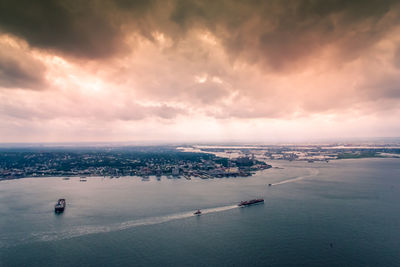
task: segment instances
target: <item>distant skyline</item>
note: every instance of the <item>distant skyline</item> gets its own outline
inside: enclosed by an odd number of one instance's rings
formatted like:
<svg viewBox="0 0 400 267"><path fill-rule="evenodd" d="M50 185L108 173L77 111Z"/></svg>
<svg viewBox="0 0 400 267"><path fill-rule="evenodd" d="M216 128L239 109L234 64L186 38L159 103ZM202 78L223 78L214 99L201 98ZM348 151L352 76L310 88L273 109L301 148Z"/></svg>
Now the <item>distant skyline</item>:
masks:
<svg viewBox="0 0 400 267"><path fill-rule="evenodd" d="M349 140L400 136L400 2L371 0L327 0L251 1L223 0L219 1L155 0L23 1L4 0L0 4L0 143L51 142L166 142L170 143L193 142L300 142L320 140Z"/></svg>

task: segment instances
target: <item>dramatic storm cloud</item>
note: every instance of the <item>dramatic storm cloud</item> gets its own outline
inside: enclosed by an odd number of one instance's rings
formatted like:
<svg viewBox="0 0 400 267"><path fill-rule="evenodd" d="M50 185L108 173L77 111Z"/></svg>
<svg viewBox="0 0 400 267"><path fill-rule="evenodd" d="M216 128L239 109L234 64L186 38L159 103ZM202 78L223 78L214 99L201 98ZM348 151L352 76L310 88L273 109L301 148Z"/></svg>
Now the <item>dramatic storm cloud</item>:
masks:
<svg viewBox="0 0 400 267"><path fill-rule="evenodd" d="M0 142L39 141L132 141L136 140L161 141L223 141L238 140L247 141L292 140L323 137L357 137L400 136L400 6L397 1L348 1L336 0L250 1L228 0L214 1L158 0L26 1L3 0L0 4Z"/></svg>

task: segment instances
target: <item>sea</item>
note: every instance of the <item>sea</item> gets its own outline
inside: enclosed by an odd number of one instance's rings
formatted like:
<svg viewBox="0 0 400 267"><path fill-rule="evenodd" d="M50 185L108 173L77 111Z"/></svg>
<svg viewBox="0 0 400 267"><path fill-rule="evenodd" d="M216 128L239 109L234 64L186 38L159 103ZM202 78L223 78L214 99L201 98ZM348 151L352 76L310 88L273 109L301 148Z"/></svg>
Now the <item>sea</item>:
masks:
<svg viewBox="0 0 400 267"><path fill-rule="evenodd" d="M276 161L268 162L274 167L258 172L250 177L205 179L195 178L188 180L184 178L152 177L147 181L139 177L88 177L86 182L81 182L79 177L71 177L70 181L59 177L29 178L0 181L0 266L400 266L400 159L376 159L353 159L324 162ZM240 201L263 197L266 203L242 208L236 206ZM54 214L54 204L60 198L66 198L67 206L63 214ZM201 208L202 216L196 216L192 213Z"/></svg>

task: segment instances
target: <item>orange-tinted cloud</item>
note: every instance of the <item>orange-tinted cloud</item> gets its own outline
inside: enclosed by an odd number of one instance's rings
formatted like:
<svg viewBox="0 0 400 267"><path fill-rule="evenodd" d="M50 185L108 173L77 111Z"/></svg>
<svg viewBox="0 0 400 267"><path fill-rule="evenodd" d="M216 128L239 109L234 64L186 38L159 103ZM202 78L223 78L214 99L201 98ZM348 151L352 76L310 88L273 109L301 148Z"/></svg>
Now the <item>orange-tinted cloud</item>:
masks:
<svg viewBox="0 0 400 267"><path fill-rule="evenodd" d="M79 140L79 128L86 132L86 139L109 140L144 138L154 139L183 138L203 139L261 139L273 135L286 137L327 135L325 129L331 129L331 135L357 136L357 129L363 129L359 134L371 136L398 135L400 130L395 126L400 110L400 59L400 5L395 1L312 1L238 1L234 0L212 1L155 0L149 1L110 0L68 1L3 1L0 5L0 118L4 129L0 135L3 140L37 140L53 127L51 136L59 134L61 140ZM96 130L110 129L103 134L95 137ZM204 134L200 136L196 126L200 126ZM307 128L299 132L299 125ZM326 125L323 129L312 125Z"/></svg>

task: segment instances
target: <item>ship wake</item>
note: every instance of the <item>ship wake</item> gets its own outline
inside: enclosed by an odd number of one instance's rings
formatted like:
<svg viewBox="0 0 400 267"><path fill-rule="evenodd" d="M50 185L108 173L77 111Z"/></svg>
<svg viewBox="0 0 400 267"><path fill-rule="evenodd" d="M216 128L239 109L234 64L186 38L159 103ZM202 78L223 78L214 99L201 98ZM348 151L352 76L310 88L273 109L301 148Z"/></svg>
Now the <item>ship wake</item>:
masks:
<svg viewBox="0 0 400 267"><path fill-rule="evenodd" d="M281 181L282 182L272 183L271 186L273 186L280 185L288 183L292 183L295 182L300 181L306 178L313 177L319 174L319 173L318 169L311 169L310 172L310 174L305 176L301 176L294 178L289 179Z"/></svg>
<svg viewBox="0 0 400 267"><path fill-rule="evenodd" d="M154 225L187 218L194 217L193 210L189 212L185 212L161 216L152 217L128 221L113 224L105 226L101 226L89 225L76 227L63 231L49 232L45 232L35 233L31 235L30 240L24 243L39 241L54 241L72 238L87 235L100 233L104 233L124 230L140 226ZM234 209L239 207L236 205L228 205L230 206L225 206L203 209L202 210L202 215L205 215Z"/></svg>

